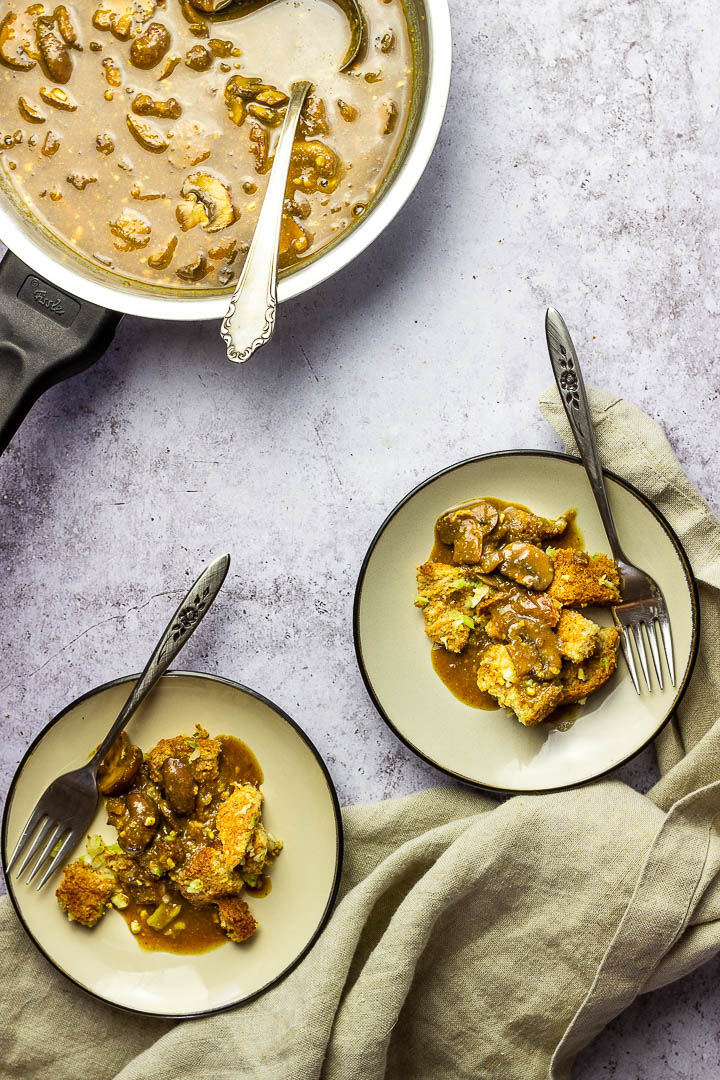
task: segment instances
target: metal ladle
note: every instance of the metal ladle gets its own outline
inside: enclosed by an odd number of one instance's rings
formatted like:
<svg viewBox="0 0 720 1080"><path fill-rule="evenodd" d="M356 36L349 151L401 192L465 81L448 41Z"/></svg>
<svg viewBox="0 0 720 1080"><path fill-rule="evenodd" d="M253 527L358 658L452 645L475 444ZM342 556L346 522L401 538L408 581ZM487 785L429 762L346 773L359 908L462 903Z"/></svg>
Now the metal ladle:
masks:
<svg viewBox="0 0 720 1080"><path fill-rule="evenodd" d="M304 103L312 83L300 80L292 85L290 99L279 135L269 180L251 244L221 328L221 335L226 344L228 359L234 362L244 362L260 347L269 341L274 332L277 302L278 251L288 173L297 124ZM354 62L362 46L365 33L365 21L357 0L336 0L350 21L351 43L339 71L344 71ZM236 0L189 0L194 7L207 14L218 14L236 5Z"/></svg>

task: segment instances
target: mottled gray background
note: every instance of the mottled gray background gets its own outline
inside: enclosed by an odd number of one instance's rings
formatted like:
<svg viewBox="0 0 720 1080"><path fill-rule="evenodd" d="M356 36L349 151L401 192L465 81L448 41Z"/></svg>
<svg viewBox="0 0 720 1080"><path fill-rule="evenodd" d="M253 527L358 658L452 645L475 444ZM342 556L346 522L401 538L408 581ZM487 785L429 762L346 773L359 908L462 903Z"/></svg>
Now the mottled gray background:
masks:
<svg viewBox="0 0 720 1080"><path fill-rule="evenodd" d="M2 599L0 696L4 788L32 735L69 700L105 680L139 669L183 584L210 556L229 549L234 564L220 602L183 654L183 665L244 680L282 705L307 729L328 762L343 803L391 796L445 781L404 749L378 719L355 667L351 627L352 594L363 553L384 515L419 479L467 455L509 447L558 447L535 405L550 376L543 336L543 308L552 301L567 315L590 382L623 393L661 421L687 471L716 509L720 503L717 438L720 404L715 362L718 331L720 13L708 0L685 5L665 0L486 3L453 0L455 67L448 116L433 160L406 209L375 245L335 279L283 308L275 341L243 369L226 363L216 325L179 326L124 319L112 348L95 368L50 391L34 410L0 463ZM585 1050L575 1069L577 1080L715 1078L720 1064L720 962L716 961L679 983L641 999ZM649 751L620 774L641 789L652 784L655 760Z"/></svg>

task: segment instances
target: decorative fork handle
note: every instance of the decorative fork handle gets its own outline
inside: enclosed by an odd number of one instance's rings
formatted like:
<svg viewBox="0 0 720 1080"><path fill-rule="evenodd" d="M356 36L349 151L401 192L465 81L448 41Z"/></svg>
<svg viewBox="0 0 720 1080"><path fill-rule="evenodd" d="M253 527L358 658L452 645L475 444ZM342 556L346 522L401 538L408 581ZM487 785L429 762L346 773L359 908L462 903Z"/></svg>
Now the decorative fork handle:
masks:
<svg viewBox="0 0 720 1080"><path fill-rule="evenodd" d="M609 543L615 559L621 562L628 561L621 548L610 507L583 378L575 349L564 319L556 309L549 307L546 312L545 329L551 364L562 402L596 501Z"/></svg>
<svg viewBox="0 0 720 1080"><path fill-rule="evenodd" d="M235 362L246 362L255 350L269 341L274 331L277 300L277 281L278 251L288 171L297 124L303 104L312 84L308 82L295 82L292 87L291 96L277 143L269 181L249 251L221 328L221 333L227 347L228 359Z"/></svg>
<svg viewBox="0 0 720 1080"><path fill-rule="evenodd" d="M199 576L179 606L159 640L146 666L115 721L89 763L89 767L96 770L102 760L141 703L189 639L214 601L226 577L230 562L230 555L225 555L212 562Z"/></svg>

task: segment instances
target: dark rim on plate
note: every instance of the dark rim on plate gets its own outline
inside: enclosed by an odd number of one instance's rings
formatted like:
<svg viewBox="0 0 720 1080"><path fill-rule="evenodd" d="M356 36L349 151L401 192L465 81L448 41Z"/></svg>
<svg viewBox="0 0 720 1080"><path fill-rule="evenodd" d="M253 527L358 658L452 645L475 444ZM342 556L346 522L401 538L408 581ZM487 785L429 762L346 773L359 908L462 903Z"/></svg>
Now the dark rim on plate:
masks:
<svg viewBox="0 0 720 1080"><path fill-rule="evenodd" d="M469 786L496 795L541 795L581 787L600 779L631 761L655 739L667 724L684 696L695 665L699 645L700 611L697 585L688 557L680 540L662 513L632 484L611 470L603 469L604 474L634 495L652 514L665 531L674 546L684 572L690 594L692 613L692 638L689 658L685 673L674 700L665 718L650 737L629 755L607 769L583 780L557 787L534 789L499 787L473 779L440 764L420 749L399 730L386 711L374 689L363 658L359 626L359 612L365 575L376 546L387 527L399 511L418 493L441 477L467 465L493 458L523 456L545 457L569 462L583 468L582 463L578 457L554 451L519 449L488 453L464 459L435 473L414 487L389 513L371 541L361 566L355 592L353 611L353 634L357 663L367 691L380 716L397 737L416 755L436 769Z"/></svg>
<svg viewBox="0 0 720 1080"><path fill-rule="evenodd" d="M180 670L172 670L165 673L161 678L188 677L218 682L249 695L267 706L291 726L310 749L324 776L332 802L336 832L336 858L332 885L324 911L309 941L293 960L276 976L258 990L233 1002L199 1012L189 1013L156 1013L131 1008L111 1001L89 989L67 972L49 955L32 934L24 919L15 895L13 886L7 873L7 834L9 810L13 800L16 785L26 763L47 732L71 710L97 694L116 686L139 678L139 674L130 675L107 682L85 693L66 706L41 730L26 751L12 779L3 811L0 854L9 896L22 927L38 950L54 968L87 995L115 1009L130 1014L168 1020L192 1020L237 1008L257 998L289 975L312 949L328 921L333 909L339 887L343 861L344 841L339 801L327 766L310 738L284 710L262 694L236 681L209 673Z"/></svg>

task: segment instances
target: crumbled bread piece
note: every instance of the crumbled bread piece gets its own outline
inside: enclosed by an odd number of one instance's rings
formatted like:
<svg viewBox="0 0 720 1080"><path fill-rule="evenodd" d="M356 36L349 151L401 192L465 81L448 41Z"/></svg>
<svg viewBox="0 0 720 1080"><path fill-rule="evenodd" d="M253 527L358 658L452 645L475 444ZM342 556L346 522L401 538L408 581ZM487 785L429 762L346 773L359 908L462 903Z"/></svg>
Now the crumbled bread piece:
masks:
<svg viewBox="0 0 720 1080"><path fill-rule="evenodd" d="M610 557L600 554L592 556L572 549L554 549L549 550L554 566L554 578L548 590L549 595L565 606L610 605L619 602L621 598L619 572L616 563Z"/></svg>
<svg viewBox="0 0 720 1080"><path fill-rule="evenodd" d="M254 935L257 929L257 922L250 912L246 901L239 897L232 897L219 900L217 904L220 918L220 924L229 939L239 943L244 942Z"/></svg>
<svg viewBox="0 0 720 1080"><path fill-rule="evenodd" d="M116 888L113 878L108 874L94 869L83 860L83 858L69 864L65 868L62 881L56 892L59 905L70 921L74 921L88 927L94 926L107 911Z"/></svg>
<svg viewBox="0 0 720 1080"><path fill-rule="evenodd" d="M559 650L564 657L576 662L580 662L593 654L598 644L600 627L577 611L570 609L563 609L557 629L557 639Z"/></svg>
<svg viewBox="0 0 720 1080"><path fill-rule="evenodd" d="M263 796L259 789L248 783L235 785L234 791L219 806L216 816L216 826L218 837L221 841L224 858L228 866L233 868L245 860L257 825L260 819Z"/></svg>
<svg viewBox="0 0 720 1080"><path fill-rule="evenodd" d="M495 591L482 581L475 567L428 562L417 568L418 593L414 604L423 610L425 621L425 632L432 641L442 645L450 651L459 653L464 648L475 625L474 613Z"/></svg>
<svg viewBox="0 0 720 1080"><path fill-rule="evenodd" d="M192 903L203 905L222 897L239 893L244 888L244 882L241 876L229 866L222 852L215 847L204 847L197 850L179 870L171 872L170 876L176 883L183 896Z"/></svg>
<svg viewBox="0 0 720 1080"><path fill-rule="evenodd" d="M547 717L560 703L563 697L563 689L558 680L550 681L541 681L529 676L518 676L507 648L499 643L488 647L485 651L478 669L477 680L479 688L494 697L500 705L513 711L524 726L535 726Z"/></svg>
<svg viewBox="0 0 720 1080"><path fill-rule="evenodd" d="M617 667L617 653L619 638L618 631L613 627L601 627L598 633L598 643L594 654L580 663L570 662L563 664L561 679L563 686L563 704L578 701L589 696L610 679Z"/></svg>

